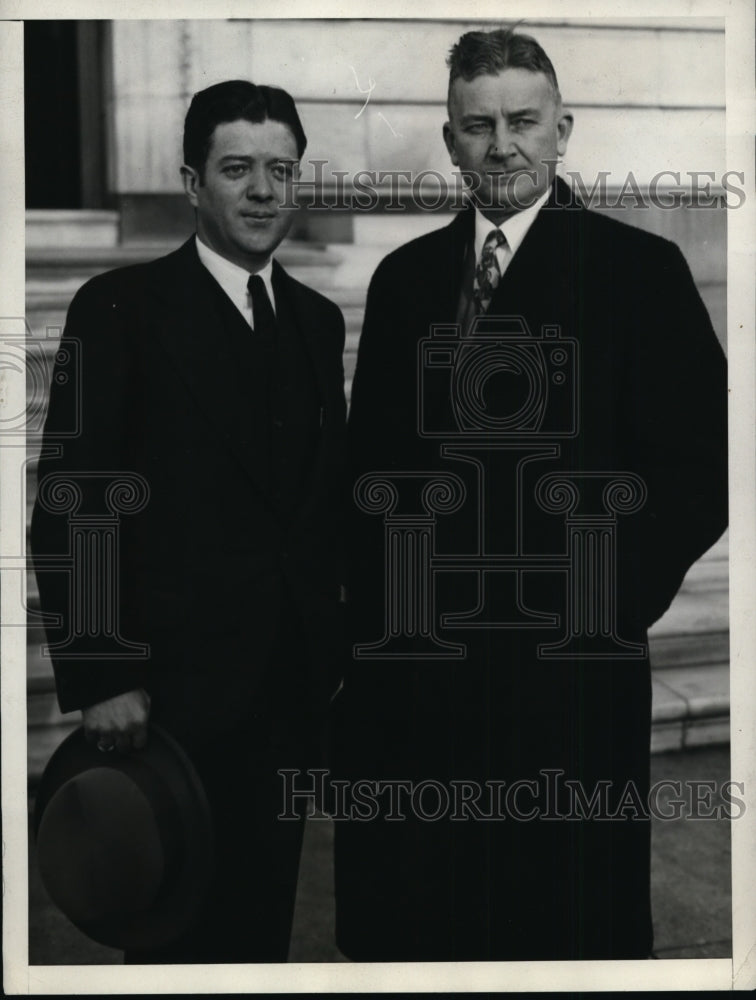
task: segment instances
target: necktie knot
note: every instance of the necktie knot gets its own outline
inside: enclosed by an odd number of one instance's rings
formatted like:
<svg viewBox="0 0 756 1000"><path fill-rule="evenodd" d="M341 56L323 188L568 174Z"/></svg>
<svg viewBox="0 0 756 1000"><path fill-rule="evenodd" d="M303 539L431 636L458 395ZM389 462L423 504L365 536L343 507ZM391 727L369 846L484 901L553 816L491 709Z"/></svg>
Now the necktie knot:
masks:
<svg viewBox="0 0 756 1000"><path fill-rule="evenodd" d="M506 238L503 233L499 228L496 228L490 231L485 240L482 253L484 254L488 251L494 251L500 246L506 243Z"/></svg>

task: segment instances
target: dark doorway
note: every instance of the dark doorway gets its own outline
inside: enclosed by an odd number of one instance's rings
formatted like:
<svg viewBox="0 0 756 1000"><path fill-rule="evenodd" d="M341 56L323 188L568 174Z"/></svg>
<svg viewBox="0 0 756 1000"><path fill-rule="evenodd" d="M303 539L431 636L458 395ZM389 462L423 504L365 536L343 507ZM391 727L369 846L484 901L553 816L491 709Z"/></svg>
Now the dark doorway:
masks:
<svg viewBox="0 0 756 1000"><path fill-rule="evenodd" d="M103 137L103 69L102 23L94 21L27 21L24 25L24 58L26 177L26 207L34 208L73 209L105 207Z"/></svg>

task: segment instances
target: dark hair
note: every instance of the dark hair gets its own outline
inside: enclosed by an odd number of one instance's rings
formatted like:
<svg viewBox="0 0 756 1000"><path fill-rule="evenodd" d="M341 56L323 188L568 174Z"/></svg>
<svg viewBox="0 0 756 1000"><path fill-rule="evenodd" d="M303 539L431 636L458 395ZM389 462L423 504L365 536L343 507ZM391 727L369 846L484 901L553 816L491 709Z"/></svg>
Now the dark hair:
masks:
<svg viewBox="0 0 756 1000"><path fill-rule="evenodd" d="M456 44L452 46L447 61L450 72L449 85L449 96L453 82L460 77L468 81L485 74L494 75L507 68L519 68L544 74L552 87L557 101L561 99L555 70L549 58L536 40L527 34L515 34L515 26L488 32L472 31L462 35Z"/></svg>
<svg viewBox="0 0 756 1000"><path fill-rule="evenodd" d="M265 85L257 85L245 80L231 80L213 85L195 94L185 117L183 141L184 162L198 172L202 180L214 130L219 124L243 119L255 123L260 123L268 119L282 123L289 127L295 139L299 158L303 154L306 144L306 137L299 118L293 98L283 89Z"/></svg>

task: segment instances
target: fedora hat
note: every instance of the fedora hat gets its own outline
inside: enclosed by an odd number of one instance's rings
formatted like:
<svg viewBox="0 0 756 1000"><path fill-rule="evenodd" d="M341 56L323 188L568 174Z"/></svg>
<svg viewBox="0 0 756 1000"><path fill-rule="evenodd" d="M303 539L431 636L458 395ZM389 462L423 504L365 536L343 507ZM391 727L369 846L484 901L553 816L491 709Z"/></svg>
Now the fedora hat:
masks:
<svg viewBox="0 0 756 1000"><path fill-rule="evenodd" d="M147 747L128 754L103 754L86 741L82 727L70 734L55 751L42 774L36 798L34 821L40 876L52 900L75 925L94 940L114 948L147 950L168 945L190 927L207 892L213 869L213 837L210 811L202 784L188 757L174 739L157 727L151 726Z"/></svg>

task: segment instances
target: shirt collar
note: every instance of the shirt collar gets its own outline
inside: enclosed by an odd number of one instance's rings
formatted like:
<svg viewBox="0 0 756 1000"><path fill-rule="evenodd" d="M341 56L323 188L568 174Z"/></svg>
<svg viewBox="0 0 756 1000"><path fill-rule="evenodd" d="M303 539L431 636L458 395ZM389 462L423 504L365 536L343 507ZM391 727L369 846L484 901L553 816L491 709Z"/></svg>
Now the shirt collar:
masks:
<svg viewBox="0 0 756 1000"><path fill-rule="evenodd" d="M230 261L203 243L197 234L196 239L197 251L201 262L208 270L230 298L235 302L245 302L248 292L247 286L251 272ZM256 273L262 278L272 304L274 300L272 284L272 258L269 258L264 267Z"/></svg>
<svg viewBox="0 0 756 1000"><path fill-rule="evenodd" d="M505 237L511 253L514 254L524 239L537 214L546 202L550 192L549 188L533 205L514 214L502 222L498 227ZM477 262L480 258L485 240L491 231L497 227L483 215L479 208L475 204L475 258Z"/></svg>

